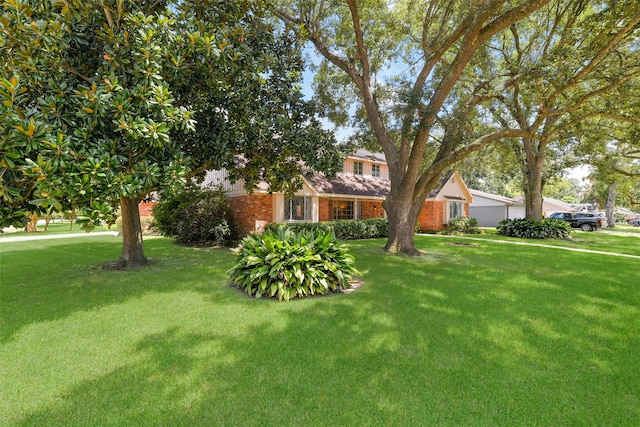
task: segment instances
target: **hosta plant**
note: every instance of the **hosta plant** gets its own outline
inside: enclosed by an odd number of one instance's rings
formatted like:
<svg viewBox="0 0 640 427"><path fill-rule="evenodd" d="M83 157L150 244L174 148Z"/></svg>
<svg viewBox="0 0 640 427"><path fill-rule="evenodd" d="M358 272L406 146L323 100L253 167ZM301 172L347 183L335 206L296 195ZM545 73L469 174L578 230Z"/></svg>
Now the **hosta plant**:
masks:
<svg viewBox="0 0 640 427"><path fill-rule="evenodd" d="M257 298L265 296L287 301L293 298L340 291L348 287L356 272L354 260L343 245L339 243L332 233L320 231L305 231L297 233L284 229L275 232L266 232L262 235L252 235L244 238L239 248L235 249L237 256L236 263L229 272L232 283Z"/></svg>
<svg viewBox="0 0 640 427"><path fill-rule="evenodd" d="M554 238L567 239L571 237L571 231L570 224L566 221L554 219L548 219L536 220L529 218L519 218L515 219L505 219L500 222L497 228L498 234L513 237L531 239L541 239Z"/></svg>

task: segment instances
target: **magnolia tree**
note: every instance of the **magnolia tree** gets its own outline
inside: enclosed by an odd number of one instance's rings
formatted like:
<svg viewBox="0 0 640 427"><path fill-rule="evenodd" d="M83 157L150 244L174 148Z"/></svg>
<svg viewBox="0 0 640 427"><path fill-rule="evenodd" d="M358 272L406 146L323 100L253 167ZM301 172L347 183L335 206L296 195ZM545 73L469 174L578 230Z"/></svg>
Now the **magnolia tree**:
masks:
<svg viewBox="0 0 640 427"><path fill-rule="evenodd" d="M262 179L276 189L295 187L301 169L296 159L304 160L308 169L335 172L340 163L338 150L330 133L321 129L311 105L303 101L298 87L302 63L296 39L272 26L258 2L194 1L159 2L149 1L127 2L121 0L52 2L8 0L0 8L0 75L0 188L2 225L24 225L29 212L48 210L74 210L87 216L88 230L100 221L113 222L119 206L123 225L123 250L116 267L135 267L145 263L138 204L150 191L167 191L207 168L227 167L235 179L244 178L249 186ZM244 162L236 161L241 154Z"/></svg>

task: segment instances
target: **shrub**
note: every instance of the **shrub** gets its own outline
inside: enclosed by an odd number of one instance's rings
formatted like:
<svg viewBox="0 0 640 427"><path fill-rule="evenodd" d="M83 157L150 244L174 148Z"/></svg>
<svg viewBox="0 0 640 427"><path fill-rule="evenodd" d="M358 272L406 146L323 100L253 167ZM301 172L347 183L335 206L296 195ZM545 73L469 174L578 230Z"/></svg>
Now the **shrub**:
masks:
<svg viewBox="0 0 640 427"><path fill-rule="evenodd" d="M482 231L478 228L478 221L474 218L460 217L449 221L446 227L445 232L447 234L481 234Z"/></svg>
<svg viewBox="0 0 640 427"><path fill-rule="evenodd" d="M172 197L164 198L153 209L154 225L163 235L175 238L178 243L189 245L219 245L234 238L233 216L225 192L220 188L203 189L195 187L188 187L182 192Z"/></svg>
<svg viewBox="0 0 640 427"><path fill-rule="evenodd" d="M561 238L565 239L570 238L571 232L570 224L566 221L555 219L551 219L535 220L528 217L523 219L505 219L500 222L497 228L498 234L513 237L533 239Z"/></svg>
<svg viewBox="0 0 640 427"><path fill-rule="evenodd" d="M313 223L305 222L281 224L271 223L266 226L265 231L276 232L281 229L287 229L295 232L306 231L310 231L333 232L338 239L343 240L355 240L384 237L388 237L389 228L387 219L381 218L373 218L375 219L355 220L344 220L329 222Z"/></svg>
<svg viewBox="0 0 640 427"><path fill-rule="evenodd" d="M302 231L297 233L282 227L277 232L267 231L260 236L254 235L248 236L243 239L239 248L234 250L237 255L236 263L229 272L232 283L257 298L264 296L276 297L281 301L293 298L339 291L349 286L349 282L357 272L354 266L354 259L336 239L333 233L325 231Z"/></svg>
<svg viewBox="0 0 640 427"><path fill-rule="evenodd" d="M277 233L281 230L289 230L295 233L306 232L304 231L321 232L333 232L333 226L331 222L321 222L317 223L307 222L297 222L293 223L288 223L284 224L276 223L269 223L265 228L265 232Z"/></svg>

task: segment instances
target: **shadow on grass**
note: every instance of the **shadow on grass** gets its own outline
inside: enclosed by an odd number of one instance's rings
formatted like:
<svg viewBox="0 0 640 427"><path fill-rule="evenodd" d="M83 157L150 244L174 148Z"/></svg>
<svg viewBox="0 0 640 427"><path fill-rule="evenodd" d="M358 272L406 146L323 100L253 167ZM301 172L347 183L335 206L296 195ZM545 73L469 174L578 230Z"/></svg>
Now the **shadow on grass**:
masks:
<svg viewBox="0 0 640 427"><path fill-rule="evenodd" d="M478 248L447 248L431 242L423 247L429 254L421 259L381 255L368 243L351 243L366 284L353 294L330 298L318 298L282 304L230 296L221 302L214 294L192 312L185 312L182 325L157 323L158 329L133 342L131 361L103 375L78 383L41 408L19 418L17 425L445 425L578 425L637 425L640 421L640 403L637 386L640 347L637 320L640 304L637 291L626 288L619 270L632 265L628 260L615 260L602 276L593 277L593 257L536 250L529 251L488 244ZM217 319L203 325L197 310ZM573 263L570 275L556 267ZM223 316L218 312L230 306Z"/></svg>
<svg viewBox="0 0 640 427"><path fill-rule="evenodd" d="M31 242L19 242L3 245L0 260L2 277L0 299L2 303L0 341L5 342L27 325L64 318L76 312L88 311L106 305L115 304L150 293L169 292L186 289L210 294L213 285L226 280L226 270L231 266L232 256L227 249L194 249L177 246L169 239L150 239L145 242L145 254L156 261L145 268L133 271L111 271L102 269L101 264L119 257L122 243L121 238L107 237L85 237L72 242L66 239Z"/></svg>

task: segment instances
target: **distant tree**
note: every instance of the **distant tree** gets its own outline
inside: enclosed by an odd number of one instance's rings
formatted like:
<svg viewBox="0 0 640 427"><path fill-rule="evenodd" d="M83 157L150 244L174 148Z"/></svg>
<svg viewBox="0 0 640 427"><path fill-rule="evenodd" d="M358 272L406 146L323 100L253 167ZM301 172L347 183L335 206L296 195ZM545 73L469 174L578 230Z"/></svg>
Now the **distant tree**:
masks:
<svg viewBox="0 0 640 427"><path fill-rule="evenodd" d="M591 121L587 129L589 138L581 147L580 153L584 160L595 167L590 177L592 185L591 190L591 197L596 198L601 205L605 206L609 227L615 226L614 216L616 205L621 204L631 208L637 204L640 178L640 121L635 113L636 109L630 109L626 113L630 119L621 122L618 117L614 120L607 118Z"/></svg>
<svg viewBox="0 0 640 427"><path fill-rule="evenodd" d="M527 216L538 219L542 217L542 197L545 181L554 176L575 160L571 155L582 140L584 128L592 120L602 117L625 121L629 116L621 112L640 77L640 63L638 59L638 47L640 28L640 3L635 0L585 2L580 0L555 2L511 26L509 31L502 32L491 44L490 67L506 79L505 89L489 107L495 119L505 129L519 128L530 132L530 136L520 138L514 146L522 167Z"/></svg>
<svg viewBox="0 0 640 427"><path fill-rule="evenodd" d="M522 187L521 170L518 164L518 159L508 141L503 141L488 146L483 149L468 156L455 165L456 169L460 174L466 185L470 188L507 197L515 198L522 195Z"/></svg>
<svg viewBox="0 0 640 427"><path fill-rule="evenodd" d="M302 66L298 42L291 34L276 29L265 16L260 1L235 2L198 0L125 2L121 0L52 2L13 0L0 5L0 178L0 217L3 224L24 224L27 213L36 210L74 210L88 217L85 227L90 229L100 221L113 222L119 206L123 225L123 249L117 268L135 267L145 263L138 203L151 191L165 191L210 167L227 167L235 179L246 178L247 186L264 179L276 189L295 188L303 171L297 160L304 160L307 170L335 171L340 163L339 151L331 134L321 129L311 105L303 101L299 88Z"/></svg>
<svg viewBox="0 0 640 427"><path fill-rule="evenodd" d="M557 176L547 182L544 188L543 194L545 197L549 197L569 203L578 203L581 199L581 186L578 180L574 178L567 178L563 176Z"/></svg>

